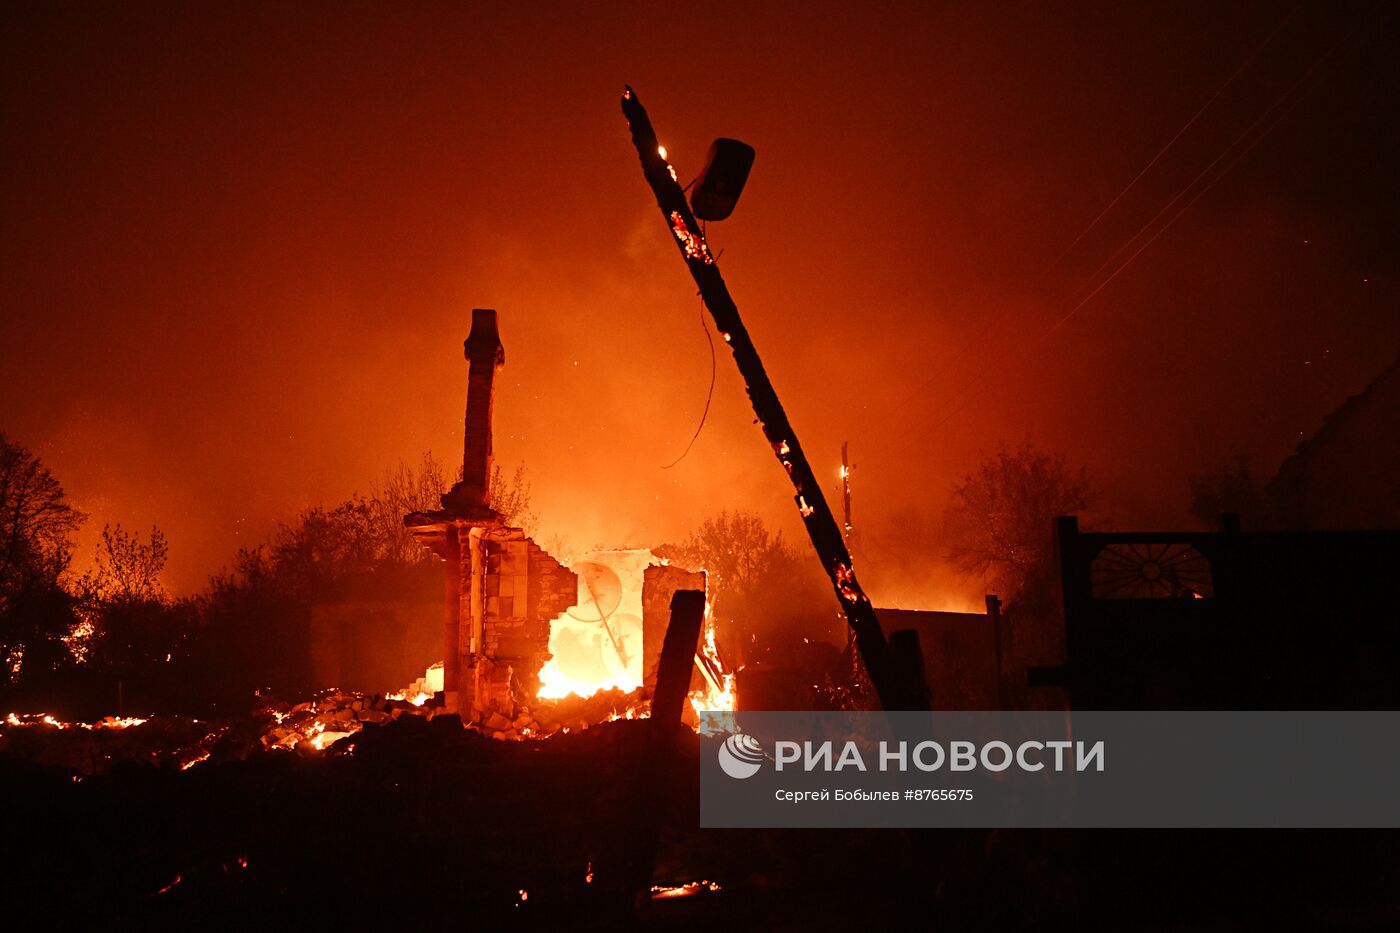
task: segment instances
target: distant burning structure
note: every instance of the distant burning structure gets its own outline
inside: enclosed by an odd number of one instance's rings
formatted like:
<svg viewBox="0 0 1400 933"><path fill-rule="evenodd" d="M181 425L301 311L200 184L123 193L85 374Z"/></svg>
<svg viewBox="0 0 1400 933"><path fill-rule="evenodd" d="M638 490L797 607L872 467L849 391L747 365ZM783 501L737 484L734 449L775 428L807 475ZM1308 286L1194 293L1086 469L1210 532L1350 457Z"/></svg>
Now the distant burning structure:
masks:
<svg viewBox="0 0 1400 933"><path fill-rule="evenodd" d="M652 684L672 594L679 589L704 589L706 575L662 564L646 551L600 552L577 564L579 573L559 563L518 528L508 527L490 504L494 376L505 360L496 311L476 308L464 350L469 366L462 479L441 497L441 510L409 513L403 520L412 537L443 560L443 703L446 711L459 713L465 722L488 722L493 716L510 719L540 696L586 695L601 689L635 690ZM710 695L727 692L722 677L699 688ZM715 665L700 664L696 677L709 670Z"/></svg>

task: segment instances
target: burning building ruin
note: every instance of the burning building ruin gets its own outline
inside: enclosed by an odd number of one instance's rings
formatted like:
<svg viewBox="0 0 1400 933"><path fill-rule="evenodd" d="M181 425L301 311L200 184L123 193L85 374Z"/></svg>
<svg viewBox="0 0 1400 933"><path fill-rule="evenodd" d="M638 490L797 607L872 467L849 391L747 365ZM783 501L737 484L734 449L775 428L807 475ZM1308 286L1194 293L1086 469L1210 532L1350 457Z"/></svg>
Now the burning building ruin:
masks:
<svg viewBox="0 0 1400 933"><path fill-rule="evenodd" d="M508 526L491 506L492 422L496 371L506 363L495 310L475 309L464 352L469 365L462 478L441 497L442 509L408 514L403 519L411 536L443 561L443 708L470 723L486 723L493 715L513 719L520 708L538 699L590 694L600 689L645 690L653 685L672 594L681 589L705 590L705 574L667 565L645 550L597 551L568 568L541 548L520 529ZM713 692L725 693L723 678L715 665L701 662L695 676Z"/></svg>

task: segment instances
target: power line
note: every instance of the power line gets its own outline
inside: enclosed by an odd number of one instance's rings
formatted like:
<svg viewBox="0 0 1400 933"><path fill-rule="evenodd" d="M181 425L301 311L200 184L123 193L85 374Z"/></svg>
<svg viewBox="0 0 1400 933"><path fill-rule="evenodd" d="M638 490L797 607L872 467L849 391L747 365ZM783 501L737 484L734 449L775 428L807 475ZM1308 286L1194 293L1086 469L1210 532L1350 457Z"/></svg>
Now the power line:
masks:
<svg viewBox="0 0 1400 933"><path fill-rule="evenodd" d="M1048 264L1047 269L1062 261L1074 248L1121 200L1156 164L1253 62L1275 37L1296 15L1304 4L1299 3L1267 35L1225 81L1137 174L1065 248L1057 257ZM934 384L1000 323L1002 316L990 317L979 331L965 343L931 376L892 409L896 411L905 407ZM1109 263L1104 263L1089 279L1095 278ZM1121 254L1122 247L1109 261Z"/></svg>
<svg viewBox="0 0 1400 933"><path fill-rule="evenodd" d="M1206 193L1220 181L1280 123L1296 100L1287 107L1226 164L1224 168L1197 191L1188 201L1102 281L1052 325L1021 348L1022 354L1031 352L1052 335L1105 288L1164 233ZM1276 108L1315 73L1341 46L1345 38L1345 33L1333 46L1313 63L1301 78L1296 81L1257 119L1199 174L1190 182L1151 220L1146 224L1115 254L1115 258L1144 232L1246 137ZM920 440L940 428L964 409L982 393L977 387L992 368L988 367L979 372L978 376L956 392L934 412L944 408L964 392L971 392L964 400L933 425L910 440ZM1014 351L1007 351L995 360L993 366L1006 359Z"/></svg>
<svg viewBox="0 0 1400 933"><path fill-rule="evenodd" d="M1056 262L1065 258L1078 244L1166 154L1175 144L1254 61L1263 50L1296 15L1304 4L1298 3L1253 50L1246 59L1211 96L1180 128L1137 174L1064 249L1056 258Z"/></svg>

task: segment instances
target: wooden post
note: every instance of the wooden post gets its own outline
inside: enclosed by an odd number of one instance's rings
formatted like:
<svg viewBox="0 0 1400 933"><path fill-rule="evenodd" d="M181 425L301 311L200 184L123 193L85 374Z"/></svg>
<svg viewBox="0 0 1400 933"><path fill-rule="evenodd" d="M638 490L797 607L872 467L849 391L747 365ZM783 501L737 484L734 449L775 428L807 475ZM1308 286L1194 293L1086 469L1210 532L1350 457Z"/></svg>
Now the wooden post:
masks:
<svg viewBox="0 0 1400 933"><path fill-rule="evenodd" d="M795 489L794 499L810 539L833 586L842 609L853 632L872 683L885 710L908 708L907 703L918 702L917 696L906 695L891 669L889 648L870 601L857 582L845 540L751 340L671 166L659 151L657 138L646 111L630 87L625 88L621 103L643 171L665 220L721 336L731 350L767 442Z"/></svg>
<svg viewBox="0 0 1400 933"><path fill-rule="evenodd" d="M635 804L623 822L621 835L631 843L623 848L615 893L630 899L635 909L646 909L653 876L662 815L666 808L667 789L674 785L673 775L681 762L678 751L683 741L680 733L693 740L682 724L681 715L686 701L703 623L705 600L703 591L677 590L672 596L670 618L664 637L652 699L648 738L645 744L645 755L636 773L637 787L631 796Z"/></svg>
<svg viewBox="0 0 1400 933"><path fill-rule="evenodd" d="M670 620L665 634L658 667L658 674L651 707L651 718L659 729L670 729L679 723L687 696L703 622L705 599L703 591L678 590L672 596Z"/></svg>
<svg viewBox="0 0 1400 933"><path fill-rule="evenodd" d="M925 671L923 655L918 632L912 629L901 629L890 634L889 643L892 665L899 682L907 697L905 708L911 710L932 710L932 698Z"/></svg>
<svg viewBox="0 0 1400 933"><path fill-rule="evenodd" d="M999 597L986 593L985 600L987 615L992 627L994 642L994 655L996 675L996 692L999 709L1006 709L1006 673L1003 669L1005 648L1004 641L1006 634L1004 630Z"/></svg>

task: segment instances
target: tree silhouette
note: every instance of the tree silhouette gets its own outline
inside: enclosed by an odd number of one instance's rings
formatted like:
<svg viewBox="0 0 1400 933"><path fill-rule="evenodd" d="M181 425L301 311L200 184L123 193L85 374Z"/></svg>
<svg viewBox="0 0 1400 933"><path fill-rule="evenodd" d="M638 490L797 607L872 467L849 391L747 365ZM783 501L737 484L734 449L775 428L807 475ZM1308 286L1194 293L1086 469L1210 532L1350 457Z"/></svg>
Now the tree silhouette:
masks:
<svg viewBox="0 0 1400 933"><path fill-rule="evenodd" d="M71 600L59 583L71 560L71 536L87 517L68 503L60 483L32 452L0 434L0 665L0 681L17 679L24 668L53 668L67 653L62 640L76 624Z"/></svg>
<svg viewBox="0 0 1400 933"><path fill-rule="evenodd" d="M71 559L71 537L87 517L68 503L60 483L31 451L0 434L0 607L21 586L36 579L55 584Z"/></svg>
<svg viewBox="0 0 1400 933"><path fill-rule="evenodd" d="M162 602L166 596L158 578L168 558L168 543L162 531L153 527L147 543L142 543L138 535L126 533L118 523L117 526L104 525L97 554L97 570L92 579L92 588L99 602L113 604L132 604L148 602Z"/></svg>
<svg viewBox="0 0 1400 933"><path fill-rule="evenodd" d="M950 555L961 573L981 576L1009 601L1033 610L1047 609L1054 600L1055 580L1053 526L1055 517L1089 510L1095 498L1094 483L1085 467L1070 468L1062 455L1049 455L1025 443L1013 450L1003 444L955 485L945 515L945 532L951 544Z"/></svg>

